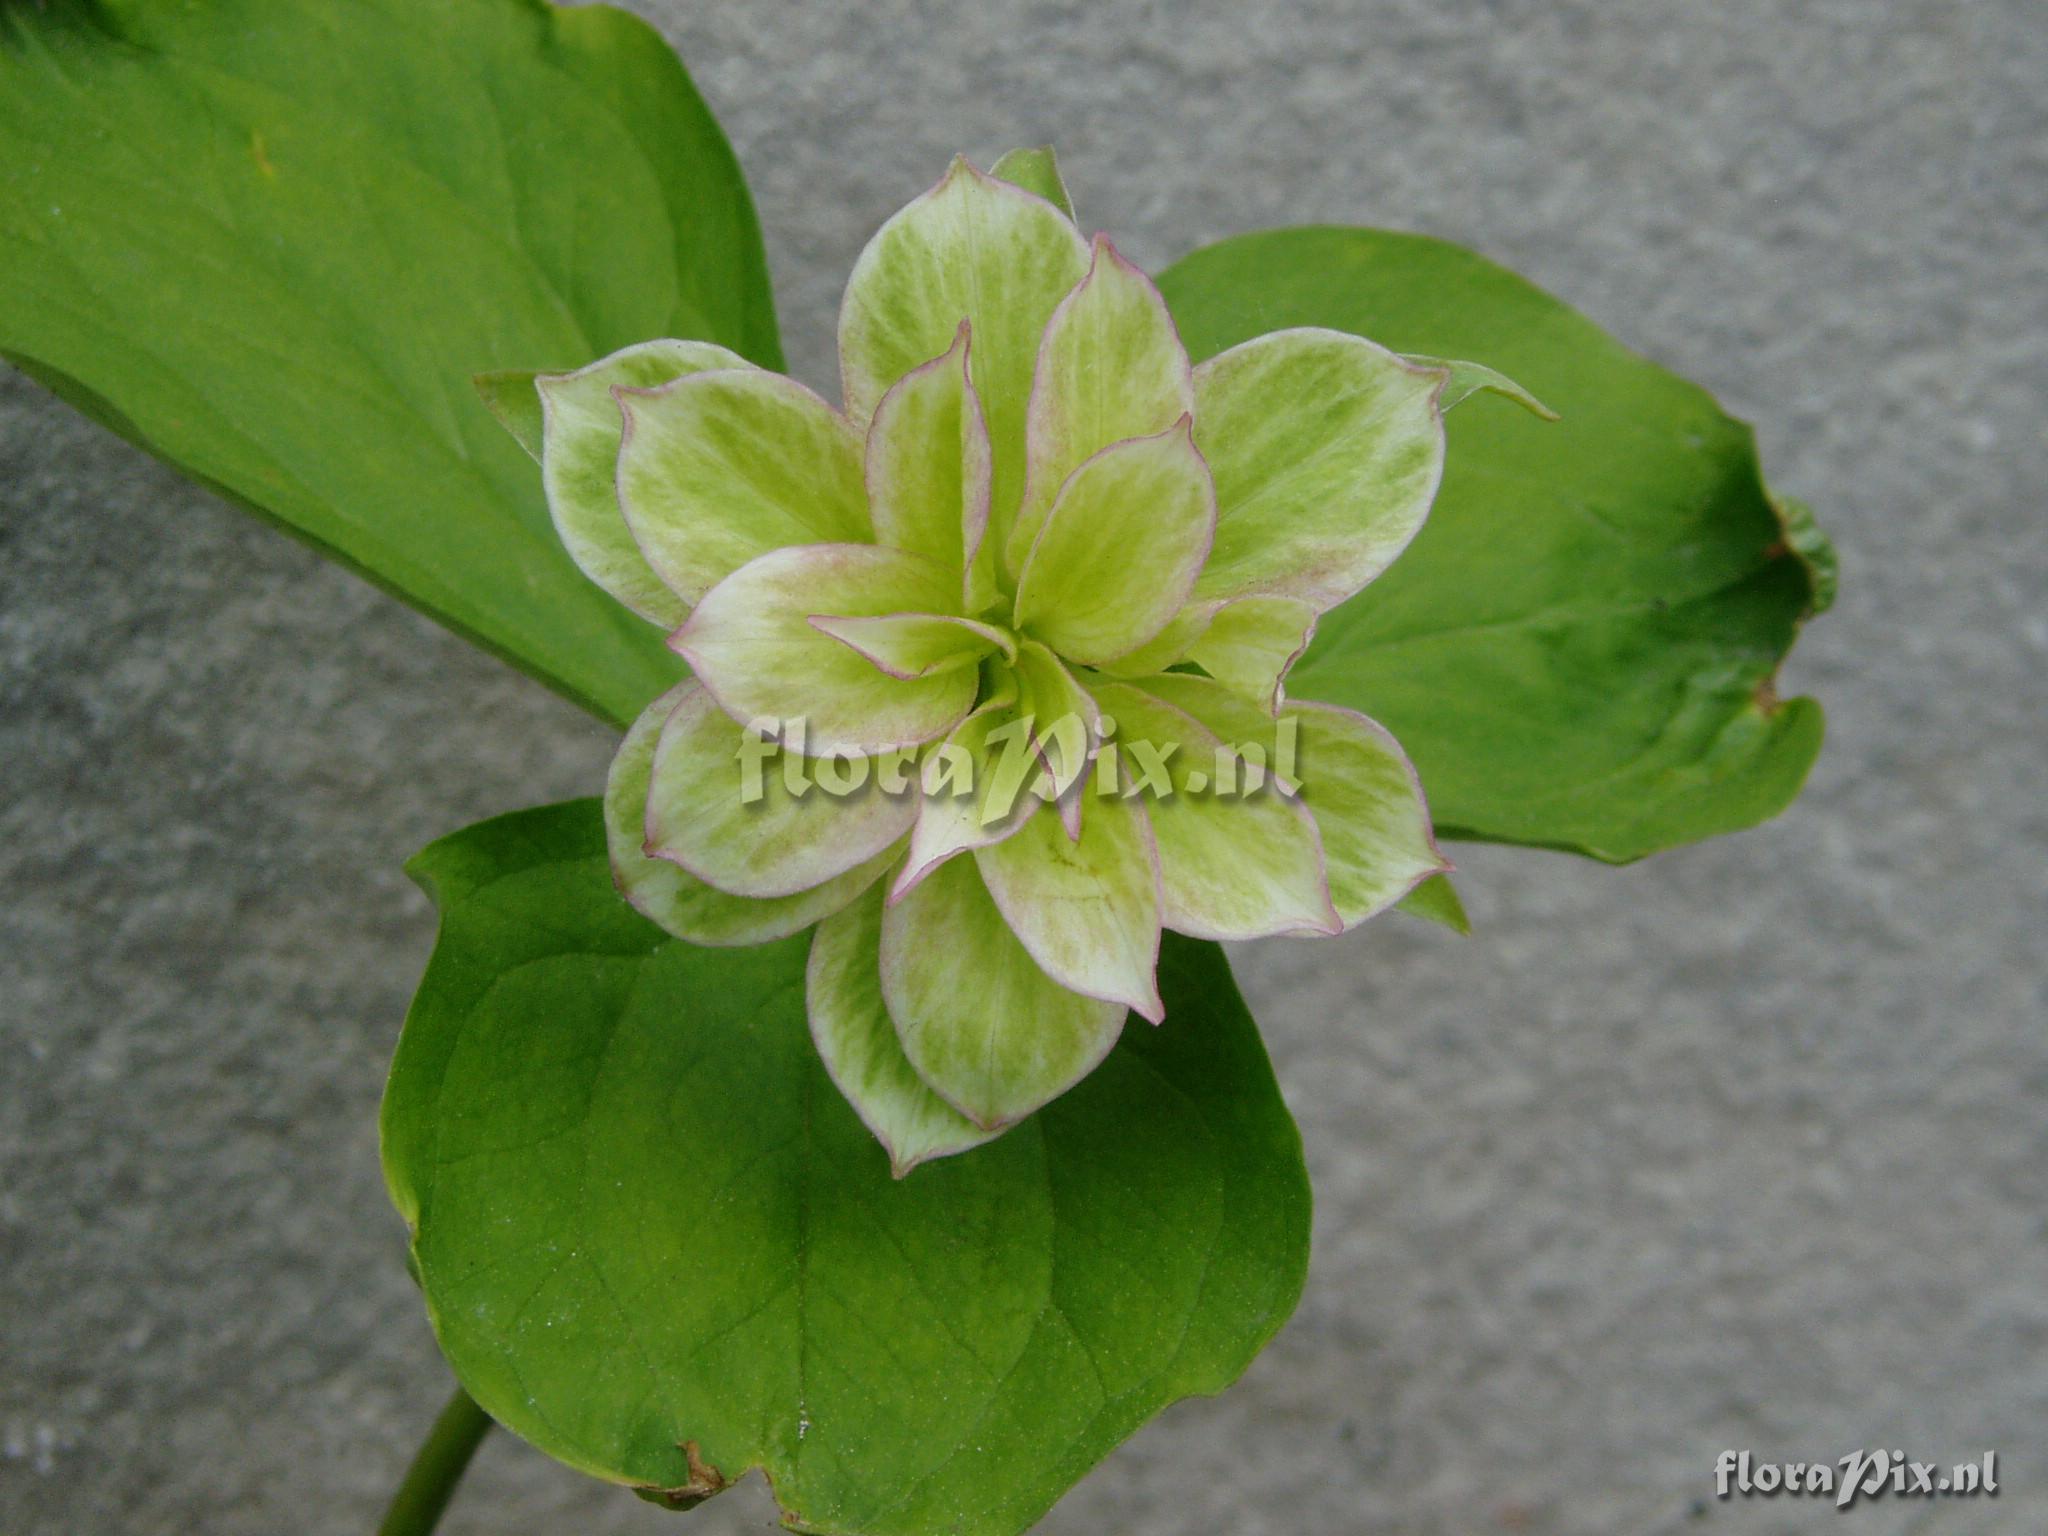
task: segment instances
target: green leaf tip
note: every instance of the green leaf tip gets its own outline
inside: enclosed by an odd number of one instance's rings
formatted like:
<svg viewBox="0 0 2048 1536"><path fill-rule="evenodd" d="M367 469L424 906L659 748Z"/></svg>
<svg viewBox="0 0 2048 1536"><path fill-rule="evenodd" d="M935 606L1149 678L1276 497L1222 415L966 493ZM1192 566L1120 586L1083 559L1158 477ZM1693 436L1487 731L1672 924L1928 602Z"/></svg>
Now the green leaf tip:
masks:
<svg viewBox="0 0 2048 1536"><path fill-rule="evenodd" d="M531 370L499 370L473 375L472 382L480 400L536 463L542 460L545 432L543 407L536 385L539 374Z"/></svg>
<svg viewBox="0 0 2048 1536"><path fill-rule="evenodd" d="M1480 391L1494 393L1512 401L1542 420L1557 422L1559 415L1519 384L1493 368L1474 362L1407 354L1406 360L1418 366L1443 370L1446 376L1439 398L1439 409L1445 413Z"/></svg>
<svg viewBox="0 0 2048 1536"><path fill-rule="evenodd" d="M1069 190L1060 171L1054 150L1049 146L1014 149L1003 154L991 168L990 175L1049 201L1071 220L1075 219L1075 211Z"/></svg>
<svg viewBox="0 0 2048 1536"><path fill-rule="evenodd" d="M1397 904L1397 910L1448 928L1461 936L1471 936L1472 927L1460 896L1448 875L1436 875L1424 881Z"/></svg>

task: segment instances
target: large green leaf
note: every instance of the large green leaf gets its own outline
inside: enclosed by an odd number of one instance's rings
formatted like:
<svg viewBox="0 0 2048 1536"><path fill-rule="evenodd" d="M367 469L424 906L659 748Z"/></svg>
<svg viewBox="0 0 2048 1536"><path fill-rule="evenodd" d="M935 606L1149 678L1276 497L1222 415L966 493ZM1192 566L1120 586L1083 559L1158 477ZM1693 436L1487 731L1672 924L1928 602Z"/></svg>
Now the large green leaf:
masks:
<svg viewBox="0 0 2048 1536"><path fill-rule="evenodd" d="M1361 334L1401 352L1473 359L1503 372L1562 414L1555 424L1482 394L1450 417L1446 478L1423 533L1372 587L1323 618L1315 644L1290 677L1289 694L1356 707L1390 726L1417 763L1441 831L1454 836L1561 847L1620 861L1771 817L1794 797L1821 743L1821 709L1810 699L1779 700L1772 679L1804 616L1824 604L1825 545L1803 516L1789 530L1764 489L1749 428L1727 417L1705 392L1630 352L1556 299L1477 255L1429 238L1367 230L1315 227L1239 237L1193 253L1159 278L1184 338L1198 361L1263 331L1315 325Z"/></svg>
<svg viewBox="0 0 2048 1536"><path fill-rule="evenodd" d="M886 1155L825 1075L804 1023L804 937L751 950L710 950L667 940L613 894L597 803L579 801L486 822L429 847L412 866L442 906L441 938L402 1037L382 1116L385 1165L442 1346L467 1387L496 1418L559 1458L600 1476L689 1499L759 1466L800 1528L877 1536L1019 1532L1120 1439L1170 1400L1228 1385L1292 1310L1307 1261L1309 1198L1297 1135L1219 949L1173 940L1161 961L1166 1023L1132 1022L1104 1066L999 1141L892 1180Z"/></svg>
<svg viewBox="0 0 2048 1536"><path fill-rule="evenodd" d="M491 369L572 368L629 343L663 335L717 340L771 366L780 360L757 226L734 157L674 55L646 25L607 7L561 10L530 0L234 0L173 5L141 0L0 6L0 353L113 429L610 718L624 723L680 670L658 636L571 567L550 525L535 468L478 402L470 375Z"/></svg>

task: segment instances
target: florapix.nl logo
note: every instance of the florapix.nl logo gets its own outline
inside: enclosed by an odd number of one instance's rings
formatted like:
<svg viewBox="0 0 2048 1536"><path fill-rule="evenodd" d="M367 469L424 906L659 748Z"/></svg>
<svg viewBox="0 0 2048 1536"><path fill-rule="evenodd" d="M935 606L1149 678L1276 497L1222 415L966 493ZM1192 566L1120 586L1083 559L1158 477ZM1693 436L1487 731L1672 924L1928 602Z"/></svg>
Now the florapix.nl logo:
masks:
<svg viewBox="0 0 2048 1536"><path fill-rule="evenodd" d="M746 723L736 753L739 801L750 806L766 799L772 781L793 798L816 791L837 799L866 793L974 800L984 826L1007 818L1023 796L1058 802L1085 776L1089 794L1164 801L1181 796L1249 798L1270 792L1291 799L1300 793L1300 722L1287 716L1271 721L1265 740L1119 738L1117 721L1107 714L1091 720L1069 712L1045 723L1030 714L1013 715L981 732L972 747L954 739L863 754L839 750L812 752L805 720L758 717Z"/></svg>
<svg viewBox="0 0 2048 1536"><path fill-rule="evenodd" d="M1997 1451L1986 1451L1973 1460L1951 1464L1915 1461L1898 1450L1858 1450L1833 1461L1795 1462L1759 1461L1748 1451L1723 1450L1715 1462L1716 1498L1747 1497L1826 1498L1843 1510L1863 1499L1968 1496L1997 1496Z"/></svg>

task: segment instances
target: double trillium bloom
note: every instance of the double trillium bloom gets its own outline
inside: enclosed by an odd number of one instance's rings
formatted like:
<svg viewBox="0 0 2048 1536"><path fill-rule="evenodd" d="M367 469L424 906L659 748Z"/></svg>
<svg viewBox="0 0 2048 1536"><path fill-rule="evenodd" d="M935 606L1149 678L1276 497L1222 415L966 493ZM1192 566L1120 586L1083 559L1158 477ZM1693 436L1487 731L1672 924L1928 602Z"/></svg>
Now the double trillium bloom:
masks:
<svg viewBox="0 0 2048 1536"><path fill-rule="evenodd" d="M753 945L811 928L807 1014L827 1069L902 1171L988 1140L1061 1093L1103 1060L1132 1012L1169 1028L1155 979L1162 927L1207 939L1336 934L1384 910L1445 865L1410 764L1387 732L1354 711L1287 699L1282 681L1323 613L1356 593L1391 562L1420 527L1440 479L1446 368L1410 361L1352 335L1306 328L1264 335L1192 368L1159 291L1105 239L1085 240L1062 205L959 162L876 233L852 272L838 325L844 409L713 344L657 340L542 380L545 486L561 537L589 577L671 635L692 676L646 709L621 746L605 795L610 854L624 896L668 932L700 945Z"/></svg>

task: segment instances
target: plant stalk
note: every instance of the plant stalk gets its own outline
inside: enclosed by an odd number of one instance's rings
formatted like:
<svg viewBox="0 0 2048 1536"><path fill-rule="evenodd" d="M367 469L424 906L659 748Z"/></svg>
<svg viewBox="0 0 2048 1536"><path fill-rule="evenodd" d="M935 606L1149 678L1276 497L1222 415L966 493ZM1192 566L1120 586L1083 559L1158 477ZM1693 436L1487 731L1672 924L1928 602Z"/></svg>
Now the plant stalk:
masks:
<svg viewBox="0 0 2048 1536"><path fill-rule="evenodd" d="M378 1530L378 1536L430 1536L450 1501L470 1461L492 1422L459 1385L437 1418L413 1460Z"/></svg>

